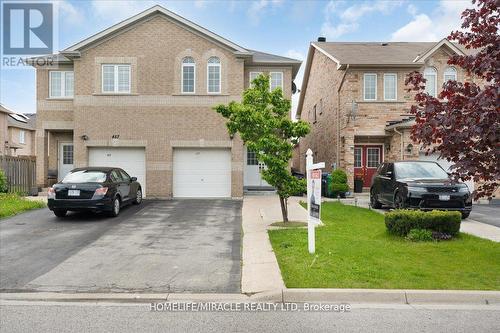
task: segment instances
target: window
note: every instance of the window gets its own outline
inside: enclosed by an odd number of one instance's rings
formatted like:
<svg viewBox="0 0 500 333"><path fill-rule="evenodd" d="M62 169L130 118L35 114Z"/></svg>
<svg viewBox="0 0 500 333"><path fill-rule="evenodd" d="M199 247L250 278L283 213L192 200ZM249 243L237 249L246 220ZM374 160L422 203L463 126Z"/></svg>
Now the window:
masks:
<svg viewBox="0 0 500 333"><path fill-rule="evenodd" d="M68 144L66 145L62 145L63 153L63 164L73 164L73 145Z"/></svg>
<svg viewBox="0 0 500 333"><path fill-rule="evenodd" d="M281 72L270 72L270 90L272 91L279 87L279 88L283 89L283 73Z"/></svg>
<svg viewBox="0 0 500 333"><path fill-rule="evenodd" d="M119 170L121 175L121 177L124 181L129 182L131 181L129 180L131 180L129 175L124 171L123 170Z"/></svg>
<svg viewBox="0 0 500 333"><path fill-rule="evenodd" d="M444 83L445 83L451 80L452 81L456 81L457 79L457 72L455 68L453 67L448 67L445 69L444 76Z"/></svg>
<svg viewBox="0 0 500 333"><path fill-rule="evenodd" d="M377 99L377 74L370 74L366 73L368 74L364 74L364 100L371 101L373 101Z"/></svg>
<svg viewBox="0 0 500 333"><path fill-rule="evenodd" d="M360 147L355 147L354 150L354 167L357 168L358 168L362 167L362 148Z"/></svg>
<svg viewBox="0 0 500 333"><path fill-rule="evenodd" d="M253 151L247 149L247 165L258 165L258 163L257 154Z"/></svg>
<svg viewBox="0 0 500 333"><path fill-rule="evenodd" d="M72 98L74 94L74 76L73 71L49 71L49 86L50 84L49 93L49 98Z"/></svg>
<svg viewBox="0 0 500 333"><path fill-rule="evenodd" d="M110 174L110 177L113 182L122 182L123 180L121 175L118 170L112 170Z"/></svg>
<svg viewBox="0 0 500 333"><path fill-rule="evenodd" d="M397 74L391 74L384 74L384 100L397 100Z"/></svg>
<svg viewBox="0 0 500 333"><path fill-rule="evenodd" d="M195 62L193 58L191 57L185 57L182 62L182 93L195 93Z"/></svg>
<svg viewBox="0 0 500 333"><path fill-rule="evenodd" d="M379 166L380 162L380 148L367 148L367 167L370 168L376 168Z"/></svg>
<svg viewBox="0 0 500 333"><path fill-rule="evenodd" d="M425 88L425 92L432 96L436 97L437 85L437 73L436 69L432 67L429 67L424 70L424 78L426 79Z"/></svg>
<svg viewBox="0 0 500 333"><path fill-rule="evenodd" d="M20 130L19 135L19 143L21 144L25 144L25 132L24 130Z"/></svg>
<svg viewBox="0 0 500 333"><path fill-rule="evenodd" d="M263 73L261 72L250 72L249 75L249 82L251 87L253 81L254 80L261 74Z"/></svg>
<svg viewBox="0 0 500 333"><path fill-rule="evenodd" d="M130 74L130 65L127 64L121 65L105 64L107 65L102 65L102 93L130 93L131 89L130 88Z"/></svg>
<svg viewBox="0 0 500 333"><path fill-rule="evenodd" d="M207 86L208 93L220 93L221 91L221 66L220 59L216 57L212 57L208 59L207 72L207 76L208 80L207 82L208 88Z"/></svg>

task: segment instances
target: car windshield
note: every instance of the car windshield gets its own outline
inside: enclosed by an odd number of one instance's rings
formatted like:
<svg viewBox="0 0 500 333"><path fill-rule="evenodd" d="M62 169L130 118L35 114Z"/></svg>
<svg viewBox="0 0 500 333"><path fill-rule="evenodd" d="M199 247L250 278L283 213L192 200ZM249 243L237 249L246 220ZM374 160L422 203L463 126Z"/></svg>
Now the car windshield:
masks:
<svg viewBox="0 0 500 333"><path fill-rule="evenodd" d="M399 179L409 178L422 179L444 179L448 178L448 175L438 164L434 163L423 162L419 163L417 162L413 163L409 162L395 164L396 178Z"/></svg>
<svg viewBox="0 0 500 333"><path fill-rule="evenodd" d="M93 182L100 183L105 182L106 178L106 173L101 171L93 170L82 170L78 171L71 172L67 175L66 175L62 181L62 183L82 183Z"/></svg>

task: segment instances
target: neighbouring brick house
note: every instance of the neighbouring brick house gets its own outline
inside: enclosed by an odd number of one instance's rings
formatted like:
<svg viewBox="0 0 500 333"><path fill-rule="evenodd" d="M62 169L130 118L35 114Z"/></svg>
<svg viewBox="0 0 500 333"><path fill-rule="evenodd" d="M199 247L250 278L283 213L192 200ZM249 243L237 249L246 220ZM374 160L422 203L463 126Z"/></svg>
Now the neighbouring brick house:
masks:
<svg viewBox="0 0 500 333"><path fill-rule="evenodd" d="M16 113L1 104L0 105L0 139L2 144L0 148L0 154L12 156L35 156L35 130L36 114L26 114Z"/></svg>
<svg viewBox="0 0 500 333"><path fill-rule="evenodd" d="M410 138L410 129L414 121L408 112L414 101L414 94L407 92L404 82L408 73L417 70L423 72L428 81L426 88L430 94L437 95L444 82L448 80L470 80L461 69L448 65L447 61L451 55L467 52L464 48L445 39L438 42L400 42L378 43L352 42L327 42L320 38L318 42L311 43L309 50L297 113L297 117L311 124L311 133L301 140L298 151L300 155L299 164L293 167L305 171L305 153L309 147L314 153L315 161L325 162L327 171L335 167L345 169L348 175L349 185L352 190L355 176L363 178L365 187L369 187L375 170L382 161L388 161L417 159L436 160L445 168L449 168L449 162L438 159L437 155L426 156Z"/></svg>
<svg viewBox="0 0 500 333"><path fill-rule="evenodd" d="M0 104L0 155L7 155L8 151L9 151L8 146L8 115L13 112L11 111L4 106L5 105Z"/></svg>
<svg viewBox="0 0 500 333"><path fill-rule="evenodd" d="M212 109L215 105L241 99L241 94L255 76L262 72L271 75L271 88L282 87L286 97L291 98L292 82L300 66L300 61L243 48L159 6L155 6L69 47L56 55L33 59L37 80L37 183L42 187L48 185L50 177L62 178L72 167L95 166L115 166L123 168L142 183L144 193L151 197L242 197L244 187L263 185L254 153L246 151L239 136L233 138L228 135L224 119Z"/></svg>

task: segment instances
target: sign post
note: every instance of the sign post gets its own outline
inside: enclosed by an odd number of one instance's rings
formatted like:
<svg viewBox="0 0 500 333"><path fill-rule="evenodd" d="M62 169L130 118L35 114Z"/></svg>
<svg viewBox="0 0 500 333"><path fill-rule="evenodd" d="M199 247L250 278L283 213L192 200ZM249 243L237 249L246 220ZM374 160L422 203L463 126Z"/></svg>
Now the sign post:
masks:
<svg viewBox="0 0 500 333"><path fill-rule="evenodd" d="M313 164L313 154L310 148L306 153L306 166L307 188L307 197L308 219L308 247L309 253L314 254L315 252L315 226L320 224L321 192L321 169L325 167L325 163L324 162Z"/></svg>

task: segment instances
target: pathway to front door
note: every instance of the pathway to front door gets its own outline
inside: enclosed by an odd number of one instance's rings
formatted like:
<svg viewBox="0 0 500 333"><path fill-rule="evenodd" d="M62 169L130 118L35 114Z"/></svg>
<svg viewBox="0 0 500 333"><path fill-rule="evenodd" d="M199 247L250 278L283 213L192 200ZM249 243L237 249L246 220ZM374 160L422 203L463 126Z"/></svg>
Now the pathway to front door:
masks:
<svg viewBox="0 0 500 333"><path fill-rule="evenodd" d="M367 188L371 186L372 179L379 165L383 160L383 145L371 144L366 144L364 145L355 145L354 150L354 171L355 177L359 176L363 176L363 187Z"/></svg>

